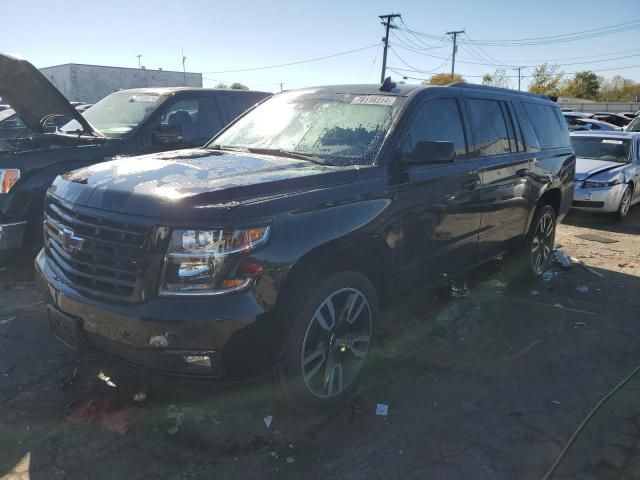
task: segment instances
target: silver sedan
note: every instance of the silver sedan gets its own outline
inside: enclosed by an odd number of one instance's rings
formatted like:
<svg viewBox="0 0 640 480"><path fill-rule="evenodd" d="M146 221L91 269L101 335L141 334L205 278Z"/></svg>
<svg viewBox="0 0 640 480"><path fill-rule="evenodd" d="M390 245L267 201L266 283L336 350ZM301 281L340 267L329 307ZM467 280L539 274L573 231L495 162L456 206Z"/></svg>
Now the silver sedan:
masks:
<svg viewBox="0 0 640 480"><path fill-rule="evenodd" d="M621 218L627 215L631 206L640 202L640 132L577 132L571 134L571 140L577 156L575 177L576 183L572 208L593 212L614 213Z"/></svg>

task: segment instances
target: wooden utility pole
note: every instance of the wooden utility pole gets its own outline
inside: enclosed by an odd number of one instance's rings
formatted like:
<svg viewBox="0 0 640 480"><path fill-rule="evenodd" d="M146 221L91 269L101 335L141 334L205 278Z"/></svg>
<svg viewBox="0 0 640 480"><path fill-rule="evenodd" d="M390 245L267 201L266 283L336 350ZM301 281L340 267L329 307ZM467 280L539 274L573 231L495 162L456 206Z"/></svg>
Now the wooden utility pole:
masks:
<svg viewBox="0 0 640 480"><path fill-rule="evenodd" d="M452 61L451 72L451 80L455 79L454 78L455 64L455 60L457 49L457 35L466 32L463 30L459 31L452 31L445 33L448 35L452 35L453 39Z"/></svg>
<svg viewBox="0 0 640 480"><path fill-rule="evenodd" d="M387 54L389 37L389 30L392 28L396 28L392 24L393 18L400 18L402 14L389 14L385 15L380 15L379 17L382 21L382 25L385 26L385 37L382 39L384 43L383 58L381 74L381 83L383 83L385 79L386 69Z"/></svg>
<svg viewBox="0 0 640 480"><path fill-rule="evenodd" d="M518 67L514 69L518 71L518 89L520 92L521 88L521 71L523 67Z"/></svg>

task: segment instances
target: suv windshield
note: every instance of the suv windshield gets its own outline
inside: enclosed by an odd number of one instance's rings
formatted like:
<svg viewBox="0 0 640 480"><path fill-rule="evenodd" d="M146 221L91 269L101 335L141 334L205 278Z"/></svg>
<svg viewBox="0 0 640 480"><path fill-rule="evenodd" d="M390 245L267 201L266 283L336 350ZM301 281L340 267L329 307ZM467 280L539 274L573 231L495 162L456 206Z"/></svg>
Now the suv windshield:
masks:
<svg viewBox="0 0 640 480"><path fill-rule="evenodd" d="M126 137L148 117L163 101L165 97L151 93L135 93L123 91L112 93L81 114L96 128L107 137L118 138ZM60 128L65 133L73 133L83 128L75 119Z"/></svg>
<svg viewBox="0 0 640 480"><path fill-rule="evenodd" d="M328 94L312 90L305 90L280 94L267 101L249 113L216 138L209 146L269 150L301 154L315 157L324 163L336 165L369 164L373 163L391 123L392 116L404 99L400 97L377 95Z"/></svg>
<svg viewBox="0 0 640 480"><path fill-rule="evenodd" d="M621 139L594 137L580 137L576 136L571 138L572 143L575 150L576 157L587 159L591 159L617 162L622 163L628 163L630 160L630 150L631 142L627 139Z"/></svg>

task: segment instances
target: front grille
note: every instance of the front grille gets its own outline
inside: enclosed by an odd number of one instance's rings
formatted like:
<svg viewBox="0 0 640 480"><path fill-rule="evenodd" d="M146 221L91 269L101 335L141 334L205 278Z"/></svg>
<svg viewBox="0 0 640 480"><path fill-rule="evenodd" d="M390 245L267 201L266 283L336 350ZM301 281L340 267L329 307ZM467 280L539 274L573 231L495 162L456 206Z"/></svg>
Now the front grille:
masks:
<svg viewBox="0 0 640 480"><path fill-rule="evenodd" d="M95 213L79 213L60 201L48 195L45 210L45 244L47 257L67 279L73 287L90 295L126 301L136 301L143 298L142 279L144 272L144 256L151 231L150 227L115 221Z"/></svg>
<svg viewBox="0 0 640 480"><path fill-rule="evenodd" d="M572 205L575 207L594 208L601 208L604 206L604 202L600 201L585 201L575 200Z"/></svg>

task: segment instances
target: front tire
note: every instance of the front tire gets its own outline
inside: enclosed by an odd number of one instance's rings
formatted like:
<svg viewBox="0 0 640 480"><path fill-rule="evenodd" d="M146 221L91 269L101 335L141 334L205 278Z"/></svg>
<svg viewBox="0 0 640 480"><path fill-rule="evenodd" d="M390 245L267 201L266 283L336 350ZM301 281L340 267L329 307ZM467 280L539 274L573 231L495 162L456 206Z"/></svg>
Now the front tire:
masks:
<svg viewBox="0 0 640 480"><path fill-rule="evenodd" d="M316 283L311 281L302 286L287 299L291 303L285 307L286 328L277 361L276 378L279 390L287 403L299 411L319 411L331 409L346 400L354 390L370 352L375 324L379 315L379 305L375 288L364 275L353 271L343 271L331 275Z"/></svg>
<svg viewBox="0 0 640 480"><path fill-rule="evenodd" d="M551 260L551 256L554 248L556 228L556 214L554 208L547 204L538 207L532 222L525 247L525 251L528 261L527 261L529 273L535 278L540 277L543 272L547 270Z"/></svg>
<svg viewBox="0 0 640 480"><path fill-rule="evenodd" d="M629 184L623 193L618 209L615 213L619 220L625 218L628 214L630 208L632 195L632 188Z"/></svg>

